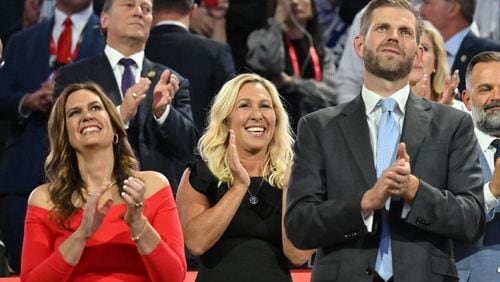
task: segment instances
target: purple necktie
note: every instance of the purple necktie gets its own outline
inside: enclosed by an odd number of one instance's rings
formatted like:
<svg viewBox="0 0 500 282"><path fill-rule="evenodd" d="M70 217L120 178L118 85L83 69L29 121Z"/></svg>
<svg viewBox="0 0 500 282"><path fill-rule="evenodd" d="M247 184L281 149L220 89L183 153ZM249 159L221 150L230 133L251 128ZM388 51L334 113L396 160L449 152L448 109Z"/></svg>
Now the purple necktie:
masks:
<svg viewBox="0 0 500 282"><path fill-rule="evenodd" d="M131 86L135 84L135 80L134 75L133 75L131 66L135 64L134 60L133 60L129 58L122 58L118 63L124 67L124 71L122 75L122 79L121 88L123 97L125 97L127 89L131 87Z"/></svg>

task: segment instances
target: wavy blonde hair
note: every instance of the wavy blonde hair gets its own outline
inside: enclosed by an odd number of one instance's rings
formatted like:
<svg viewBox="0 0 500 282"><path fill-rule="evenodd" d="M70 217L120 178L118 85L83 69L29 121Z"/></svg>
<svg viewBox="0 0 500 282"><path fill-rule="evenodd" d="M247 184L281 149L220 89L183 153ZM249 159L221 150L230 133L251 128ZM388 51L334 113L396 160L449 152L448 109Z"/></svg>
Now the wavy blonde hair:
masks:
<svg viewBox="0 0 500 282"><path fill-rule="evenodd" d="M292 131L289 122L288 116L284 108L277 90L275 86L267 80L255 74L241 74L232 79L225 84L216 96L210 111L209 118L209 124L199 141L198 145L198 149L202 158L207 164L209 169L219 179L219 185L225 182L232 184L233 178L228 163L228 151L229 129L227 125L227 119L234 107L237 99L238 94L243 85L250 83L258 83L264 87L270 95L276 116L276 122L274 135L268 147L268 157L264 164L263 171L264 178L273 186L282 189L284 186L284 177L286 169L293 156L293 152L292 148L293 142Z"/></svg>
<svg viewBox="0 0 500 282"><path fill-rule="evenodd" d="M432 44L435 59L434 64L435 71L430 75L431 83L431 97L430 97L432 101L438 101L441 97L446 79L449 74L449 68L447 56L445 48L445 44L443 39L441 35L437 29L428 21L424 21L424 32L429 38Z"/></svg>
<svg viewBox="0 0 500 282"><path fill-rule="evenodd" d="M98 96L102 102L104 107L110 118L111 124L118 137L118 142L113 144L114 158L114 164L113 173L118 185L122 190L124 180L131 176L137 177L138 164L134 157L132 149L128 141L125 129L122 121L113 103L96 83L91 83L73 84L66 87L56 101L50 115L48 123L48 132L50 144L50 151L45 163L45 171L46 177L49 183L49 197L54 206L51 210L51 219L62 228L70 231L69 221L77 211L79 207L75 205L74 197L76 197L85 203L84 191L81 189L87 187L80 174L77 161L76 152L70 144L66 124L66 103L70 95L75 92L81 90L86 90L91 92Z"/></svg>

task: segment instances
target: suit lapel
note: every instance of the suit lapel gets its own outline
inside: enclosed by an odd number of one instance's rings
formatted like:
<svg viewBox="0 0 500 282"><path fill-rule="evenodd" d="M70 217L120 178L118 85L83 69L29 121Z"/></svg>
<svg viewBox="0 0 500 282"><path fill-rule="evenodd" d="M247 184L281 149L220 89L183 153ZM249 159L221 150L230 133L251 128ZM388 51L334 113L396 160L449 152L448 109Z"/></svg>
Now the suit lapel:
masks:
<svg viewBox="0 0 500 282"><path fill-rule="evenodd" d="M471 32L473 31L469 31L464 38L457 52L453 63L452 70L461 69L459 70L464 69L465 71L465 64L469 61L471 54L470 49L474 47L473 43L476 41L470 38L476 36Z"/></svg>
<svg viewBox="0 0 500 282"><path fill-rule="evenodd" d="M99 21L98 16L92 15L86 25L83 31L83 39L81 43L80 49L78 53L77 60L78 60L92 56L96 54L96 45L98 44L102 45L104 43L99 42L99 38L95 35L95 31L100 29Z"/></svg>
<svg viewBox="0 0 500 282"><path fill-rule="evenodd" d="M149 89L147 93L146 99L140 104L138 112L139 123L141 127L145 124L147 117L148 113L151 113L151 108L152 106L154 89L161 75L160 69L152 62L145 58L143 64L142 72L141 73L141 77L145 77L151 79L151 84Z"/></svg>
<svg viewBox="0 0 500 282"><path fill-rule="evenodd" d="M28 45L27 50L25 50L27 54L37 54L33 56L29 56L34 60L30 60L30 62L34 68L35 72L39 72L40 77L40 81L36 81L33 86L37 88L32 89L33 91L39 88L41 82L48 78L52 69L49 63L50 61L50 40L52 36L52 29L54 20L53 19L44 21L40 24L40 31L34 34L35 37L33 41L35 44Z"/></svg>
<svg viewBox="0 0 500 282"><path fill-rule="evenodd" d="M89 75L91 77L95 77L97 82L98 80L101 84L101 87L105 90L108 96L113 101L115 105L119 105L122 103L122 99L121 94L119 90L118 84L115 78L109 61L105 54L102 53L93 59L93 66Z"/></svg>
<svg viewBox="0 0 500 282"><path fill-rule="evenodd" d="M407 151L410 157L411 166L414 165L415 156L416 156L426 135L432 119L432 114L430 110L430 105L425 100L410 93L406 106L406 110L403 130L402 133L401 142L406 142Z"/></svg>
<svg viewBox="0 0 500 282"><path fill-rule="evenodd" d="M345 137L346 142L352 153L355 161L359 167L363 175L363 177L368 187L372 187L376 180L376 176L373 157L373 151L371 147L368 124L366 118L365 107L360 94L354 101L350 103L343 109L342 114L345 116L339 120L339 124L344 137Z"/></svg>

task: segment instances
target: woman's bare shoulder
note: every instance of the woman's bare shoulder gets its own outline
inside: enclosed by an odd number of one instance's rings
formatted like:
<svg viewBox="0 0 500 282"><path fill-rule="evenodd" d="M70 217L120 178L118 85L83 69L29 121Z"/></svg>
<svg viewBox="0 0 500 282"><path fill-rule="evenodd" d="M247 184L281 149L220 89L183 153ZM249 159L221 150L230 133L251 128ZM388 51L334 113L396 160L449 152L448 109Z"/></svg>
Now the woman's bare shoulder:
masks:
<svg viewBox="0 0 500 282"><path fill-rule="evenodd" d="M46 209L51 209L52 205L50 199L49 188L49 184L42 184L33 190L30 195L28 200L28 204L34 206Z"/></svg>
<svg viewBox="0 0 500 282"><path fill-rule="evenodd" d="M170 184L167 178L161 173L154 171L143 171L141 172L140 173L140 178L142 179L146 186L146 192L145 197L147 198L152 195L154 194L163 188L168 187L170 190Z"/></svg>

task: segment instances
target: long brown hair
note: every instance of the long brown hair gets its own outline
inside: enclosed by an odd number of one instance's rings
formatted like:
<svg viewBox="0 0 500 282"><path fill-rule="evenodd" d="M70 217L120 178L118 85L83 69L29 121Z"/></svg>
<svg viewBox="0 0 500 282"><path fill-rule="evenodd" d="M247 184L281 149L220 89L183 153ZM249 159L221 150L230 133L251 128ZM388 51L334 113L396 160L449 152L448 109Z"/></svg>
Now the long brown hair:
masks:
<svg viewBox="0 0 500 282"><path fill-rule="evenodd" d="M80 175L75 151L70 143L66 126L66 103L70 95L75 92L81 90L87 90L99 97L110 118L111 124L118 138L117 142L113 145L114 159L113 175L117 182L119 189L122 189L124 180L131 176L137 176L138 165L128 140L123 123L113 103L96 83L90 82L81 84L72 84L66 87L56 101L50 115L48 123L48 132L50 144L50 151L45 163L45 172L49 185L49 196L51 201L54 206L51 210L51 219L61 227L70 231L69 221L74 215L80 207L75 205L75 196L83 203L85 203L84 191L82 190L86 185Z"/></svg>

